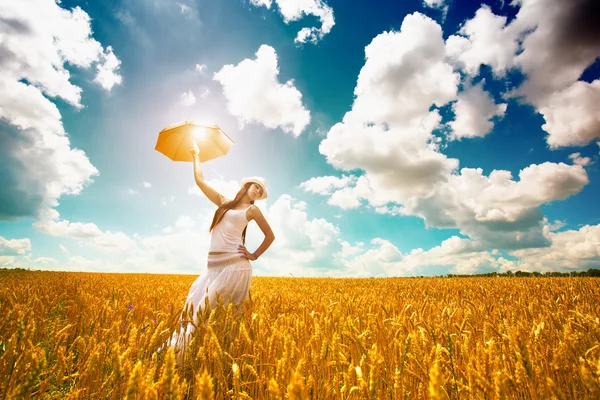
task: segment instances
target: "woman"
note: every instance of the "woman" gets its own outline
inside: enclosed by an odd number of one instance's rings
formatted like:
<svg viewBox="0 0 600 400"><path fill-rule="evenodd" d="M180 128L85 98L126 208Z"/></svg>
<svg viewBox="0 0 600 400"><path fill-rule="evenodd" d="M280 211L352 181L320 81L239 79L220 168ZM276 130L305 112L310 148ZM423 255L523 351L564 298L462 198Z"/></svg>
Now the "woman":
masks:
<svg viewBox="0 0 600 400"><path fill-rule="evenodd" d="M175 332L167 342L167 346L174 346L177 353L177 363L180 364L194 327L198 322L197 312L204 310L206 297L211 309L215 307L217 300L217 293L224 301L225 305L232 301L239 313L242 304L248 297L252 274L251 261L257 260L267 249L276 238L259 208L253 205L255 201L267 198L266 183L262 178L244 178L241 182L241 187L233 200L227 199L206 183L201 170L198 149L195 143L192 149L194 164L194 175L196 183L209 200L218 206L210 228L211 238L206 271L201 274L192 285L189 291L180 321L184 319L185 311L193 306L193 317L194 325L181 321L181 329ZM247 224L254 220L265 235L263 242L252 254L245 248L245 239Z"/></svg>

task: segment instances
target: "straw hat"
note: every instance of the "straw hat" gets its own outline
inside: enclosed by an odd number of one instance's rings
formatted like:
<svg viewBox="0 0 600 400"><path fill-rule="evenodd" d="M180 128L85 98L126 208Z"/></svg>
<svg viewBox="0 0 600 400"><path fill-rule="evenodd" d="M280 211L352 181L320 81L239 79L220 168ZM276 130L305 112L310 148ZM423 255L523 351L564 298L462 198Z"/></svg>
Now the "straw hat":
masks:
<svg viewBox="0 0 600 400"><path fill-rule="evenodd" d="M267 192L266 185L267 187L267 182L264 178L260 177L247 177L241 180L241 186L244 186L246 183L251 182L259 184L262 187L263 191L262 196L257 200L261 200L267 198Z"/></svg>

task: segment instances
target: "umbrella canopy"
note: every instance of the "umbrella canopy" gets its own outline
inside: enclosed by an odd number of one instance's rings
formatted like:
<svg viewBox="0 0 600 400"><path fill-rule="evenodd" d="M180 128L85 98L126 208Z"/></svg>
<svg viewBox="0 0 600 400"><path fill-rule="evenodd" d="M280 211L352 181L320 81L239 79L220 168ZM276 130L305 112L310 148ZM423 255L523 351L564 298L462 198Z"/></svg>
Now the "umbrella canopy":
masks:
<svg viewBox="0 0 600 400"><path fill-rule="evenodd" d="M204 162L225 155L234 143L217 125L203 123L198 121L186 120L186 122L170 125L164 128L159 134L155 149L168 157L174 161L181 161L188 162L193 161L191 150L194 141L200 150L200 161Z"/></svg>

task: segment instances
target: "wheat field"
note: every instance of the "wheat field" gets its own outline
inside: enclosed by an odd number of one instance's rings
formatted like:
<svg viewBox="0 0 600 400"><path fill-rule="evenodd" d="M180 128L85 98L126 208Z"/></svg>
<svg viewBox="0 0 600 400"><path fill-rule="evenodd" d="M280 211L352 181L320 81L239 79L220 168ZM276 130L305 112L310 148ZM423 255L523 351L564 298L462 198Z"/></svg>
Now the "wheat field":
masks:
<svg viewBox="0 0 600 400"><path fill-rule="evenodd" d="M455 399L600 399L600 281L594 278L404 278L370 279L284 278L253 277L250 300L245 303L241 322L236 321L231 307L219 307L202 315L184 362L177 366L172 349L160 355L153 353L179 325L179 318L189 287L197 276L183 275L113 274L32 271L1 271L0 278L0 398L89 399Z"/></svg>

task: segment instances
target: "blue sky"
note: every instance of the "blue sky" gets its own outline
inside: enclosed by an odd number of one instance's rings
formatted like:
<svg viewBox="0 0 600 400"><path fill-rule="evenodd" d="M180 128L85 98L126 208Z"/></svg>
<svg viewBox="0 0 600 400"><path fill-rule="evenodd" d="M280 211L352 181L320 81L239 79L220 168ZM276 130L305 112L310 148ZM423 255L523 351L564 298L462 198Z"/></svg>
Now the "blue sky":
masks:
<svg viewBox="0 0 600 400"><path fill-rule="evenodd" d="M0 266L39 269L117 272L201 273L209 243L208 228L215 208L194 186L191 163L174 163L153 149L159 131L166 125L193 117L217 123L236 143L226 156L203 164L205 179L226 196L233 196L244 176L263 176L268 180L269 198L258 203L278 239L253 266L255 275L334 276L403 276L519 270L581 270L600 263L600 219L595 200L600 193L598 165L600 122L595 111L600 97L600 34L588 16L595 6L586 0L568 9L532 1L453 2L445 0L391 2L262 0L183 1L110 1L98 2L37 0L27 4L3 3L0 31L4 36L0 104L0 136L2 143L0 222ZM247 246L253 252L263 238L254 222L248 227Z"/></svg>

